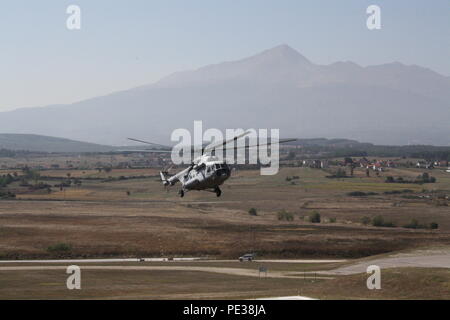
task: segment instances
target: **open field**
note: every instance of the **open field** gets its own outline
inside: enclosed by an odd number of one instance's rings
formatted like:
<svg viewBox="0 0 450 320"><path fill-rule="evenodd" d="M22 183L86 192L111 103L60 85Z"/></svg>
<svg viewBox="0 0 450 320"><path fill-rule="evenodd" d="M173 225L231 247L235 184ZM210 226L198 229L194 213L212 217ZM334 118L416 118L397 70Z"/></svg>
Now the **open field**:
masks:
<svg viewBox="0 0 450 320"><path fill-rule="evenodd" d="M0 296L6 298L145 298L157 299L180 298L249 298L302 295L323 299L344 298L448 298L449 273L447 269L425 268L412 264L405 270L402 265L390 265L383 273L383 290L374 293L364 286L367 274L358 272L326 274L332 270L344 270L373 257L383 257L399 251L406 252L423 248L448 248L450 244L450 212L445 196L450 195L450 174L440 169L429 171L438 181L424 184L384 183L387 175L413 178L423 173L424 169L406 168L392 168L380 174L367 177L364 169L356 167L353 178L328 178L329 170L285 166L276 176L261 176L258 170L235 170L222 189L222 198L207 192L189 192L183 200L176 195L176 187L167 193L162 187L156 169L115 169L108 171L90 168L39 170L39 182L49 185L51 189L36 189L22 186L18 180L6 188L16 194L16 198L0 200L0 259L134 258L145 257L207 257L215 261L126 263L127 270L120 270L121 263L84 264L83 278L86 284L80 292L69 292L64 286L67 275L61 264L29 265L40 268L33 270L1 270L5 267L26 267L22 264L0 264ZM325 263L273 261L275 259L343 259L347 261ZM362 222L380 215L396 227L377 227ZM402 227L413 219L424 225L436 222L439 229L410 229ZM235 261L239 256L254 251L258 259L267 261L248 264ZM268 267L271 276L261 281L256 275L258 266ZM414 278L423 285L419 291L406 290ZM283 210L291 215L293 221L279 220L279 213ZM308 219L313 212L321 215L321 223L313 223ZM68 180L80 182L64 188L54 186ZM13 169L2 169L0 175L17 172ZM349 196L356 191L370 194L365 196ZM257 216L248 214L251 207L257 210ZM216 272L218 267L228 272ZM291 181L286 177L300 177Z"/></svg>
<svg viewBox="0 0 450 320"><path fill-rule="evenodd" d="M438 179L435 184L385 184L383 175L406 175L416 176L420 171L416 169L392 169L379 177L366 177L356 168L354 178L330 179L325 177L328 173L322 170L306 168L282 168L278 176L260 176L258 171L234 171L232 177L223 187L223 195L220 199L207 192L190 192L183 200L176 196L176 190L165 192L152 169L116 169L108 174L124 179L108 179L91 170L46 170L40 172L42 181L51 185L59 183L68 176L81 178L82 185L59 189L30 191L13 183L9 188L16 191L16 200L0 200L0 257L4 259L20 258L97 257L124 257L185 255L235 258L246 252L257 252L260 257L293 258L354 258L417 247L450 243L450 215L448 206L439 206L426 198L408 199L402 194L383 194L397 190L412 190L407 195L432 194L433 189L448 194L450 189L450 174L436 170L431 173ZM372 227L361 223L363 217L372 218L379 215L401 227L415 218L422 224L439 223L439 230ZM283 209L293 214L293 221L279 221L276 214ZM376 192L375 196L351 197L346 194L353 191ZM307 216L317 211L322 217L322 223L310 223ZM62 251L47 249L62 242L71 247ZM300 177L294 186L284 178L295 175ZM257 208L257 216L248 215L248 209Z"/></svg>
<svg viewBox="0 0 450 320"><path fill-rule="evenodd" d="M366 286L367 274L363 273L330 277L300 273L288 272L290 276L283 276L283 271L270 271L266 278L263 273L260 278L255 267L251 269L212 267L184 266L172 263L166 263L159 266L145 264L140 266L120 265L98 265L80 264L81 272L81 290L68 290L65 285L67 277L65 265L37 266L0 267L0 298L5 299L249 299L269 297L302 295L318 299L450 299L450 270L439 268L395 268L382 270L382 290L368 290ZM279 263L279 269L283 269L284 263Z"/></svg>

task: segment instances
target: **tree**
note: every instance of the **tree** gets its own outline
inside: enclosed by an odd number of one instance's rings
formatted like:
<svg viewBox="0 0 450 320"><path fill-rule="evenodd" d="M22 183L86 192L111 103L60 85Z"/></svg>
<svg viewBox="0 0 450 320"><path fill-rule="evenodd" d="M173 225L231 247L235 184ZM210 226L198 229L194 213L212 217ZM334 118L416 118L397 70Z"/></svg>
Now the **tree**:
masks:
<svg viewBox="0 0 450 320"><path fill-rule="evenodd" d="M39 172L38 172L34 170L32 171L31 172L31 177L30 177L34 182L35 186L38 185L39 179L40 181L40 176Z"/></svg>
<svg viewBox="0 0 450 320"><path fill-rule="evenodd" d="M313 211L311 215L310 216L310 222L315 223L319 223L321 222L321 218L320 214L316 211Z"/></svg>
<svg viewBox="0 0 450 320"><path fill-rule="evenodd" d="M284 209L283 209L277 213L278 219L279 220L293 221L294 219L294 218L293 214L288 212Z"/></svg>
<svg viewBox="0 0 450 320"><path fill-rule="evenodd" d="M382 216L377 216L373 218L372 223L373 226L383 226L384 224L384 220Z"/></svg>
<svg viewBox="0 0 450 320"><path fill-rule="evenodd" d="M288 156L287 154L286 160L291 160L295 159L295 157L296 155L294 151L289 151Z"/></svg>
<svg viewBox="0 0 450 320"><path fill-rule="evenodd" d="M335 175L337 178L346 177L346 171L340 168L339 168L336 173Z"/></svg>
<svg viewBox="0 0 450 320"><path fill-rule="evenodd" d="M384 219L381 215L374 217L372 221L372 225L378 227L395 227L395 224L391 222L384 221Z"/></svg>
<svg viewBox="0 0 450 320"><path fill-rule="evenodd" d="M248 215L257 216L257 210L254 208L250 208L248 212L250 214Z"/></svg>
<svg viewBox="0 0 450 320"><path fill-rule="evenodd" d="M438 229L439 225L437 224L439 223L433 222L431 223L430 224L430 229Z"/></svg>

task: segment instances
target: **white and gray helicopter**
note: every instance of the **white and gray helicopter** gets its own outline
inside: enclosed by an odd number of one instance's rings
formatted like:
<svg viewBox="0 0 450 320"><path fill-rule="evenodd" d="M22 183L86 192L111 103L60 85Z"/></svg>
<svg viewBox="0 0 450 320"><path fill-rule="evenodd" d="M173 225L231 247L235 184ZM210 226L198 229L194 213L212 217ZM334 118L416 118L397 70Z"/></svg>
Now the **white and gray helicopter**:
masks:
<svg viewBox="0 0 450 320"><path fill-rule="evenodd" d="M214 192L218 198L222 193L220 187L231 175L231 170L228 164L213 154L215 150L219 149L230 150L225 148L228 144L233 143L239 139L244 137L249 134L249 130L229 140L201 148L201 155L193 160L190 166L173 175L168 174L170 169L160 171L161 181L165 187L169 187L173 186L179 182L181 183L181 188L178 192L180 197L184 197L185 193L192 190ZM148 152L171 153L170 147L146 141L133 138L127 138L130 140L151 145L159 149L154 149L136 150L133 152ZM287 143L298 139L281 139L276 143ZM244 147L246 149L263 146L259 144ZM270 146L271 141L263 145ZM233 146L233 149L238 149L240 147ZM190 149L194 152L195 146Z"/></svg>

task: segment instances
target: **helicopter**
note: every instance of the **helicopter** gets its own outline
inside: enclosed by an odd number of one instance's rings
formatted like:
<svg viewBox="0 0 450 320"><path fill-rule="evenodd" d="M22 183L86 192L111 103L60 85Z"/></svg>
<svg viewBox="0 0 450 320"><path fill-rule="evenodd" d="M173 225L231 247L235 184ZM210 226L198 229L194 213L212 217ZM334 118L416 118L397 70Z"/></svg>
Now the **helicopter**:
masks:
<svg viewBox="0 0 450 320"><path fill-rule="evenodd" d="M194 159L190 165L186 168L173 175L168 174L171 168L161 170L160 175L161 181L164 187L170 187L180 182L181 186L178 192L179 197L184 197L187 192L193 190L214 192L218 198L223 194L220 187L231 175L231 168L226 162L213 154L215 150L226 147L229 143L233 143L239 139L244 137L249 134L249 130L243 133L223 142L218 143L201 148L201 156ZM146 141L133 138L128 138L128 140L147 144L158 147L160 149L134 150L134 152L153 152L166 153L171 152L170 147ZM276 143L284 143L298 140L296 139L281 139ZM251 146L244 146L245 149L262 146L259 144ZM273 143L269 142L263 145L270 146ZM238 149L238 147L233 147L233 149ZM194 146L191 150L194 151Z"/></svg>

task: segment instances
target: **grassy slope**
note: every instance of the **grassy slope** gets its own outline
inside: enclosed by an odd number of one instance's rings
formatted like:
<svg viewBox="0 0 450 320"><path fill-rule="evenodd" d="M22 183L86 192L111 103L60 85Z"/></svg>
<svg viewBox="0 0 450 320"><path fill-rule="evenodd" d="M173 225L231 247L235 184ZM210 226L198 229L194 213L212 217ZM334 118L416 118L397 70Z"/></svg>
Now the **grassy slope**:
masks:
<svg viewBox="0 0 450 320"><path fill-rule="evenodd" d="M450 299L450 270L443 269L399 268L382 270L381 279L381 290L368 290L366 286L367 274L337 277L331 280L293 279L262 279L211 273L187 271L94 271L88 270L82 271L82 290L66 290L65 283L67 276L63 270L49 271L7 271L0 272L0 299L77 299L81 298L102 299L166 299L251 298L295 295L299 294L321 299Z"/></svg>

